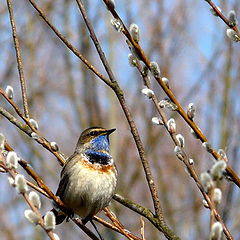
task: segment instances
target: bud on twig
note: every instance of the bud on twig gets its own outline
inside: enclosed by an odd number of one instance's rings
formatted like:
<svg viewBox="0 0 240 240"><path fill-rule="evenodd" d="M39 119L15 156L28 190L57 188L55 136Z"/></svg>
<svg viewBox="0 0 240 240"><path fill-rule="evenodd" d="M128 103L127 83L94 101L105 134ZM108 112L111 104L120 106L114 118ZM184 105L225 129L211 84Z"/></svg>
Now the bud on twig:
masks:
<svg viewBox="0 0 240 240"><path fill-rule="evenodd" d="M226 32L226 36L227 34L228 38L235 42L239 42L240 40L240 38L237 34L233 29L227 29Z"/></svg>
<svg viewBox="0 0 240 240"><path fill-rule="evenodd" d="M136 42L138 43L140 39L140 31L138 25L134 23L133 22L130 26L130 33L135 42Z"/></svg>
<svg viewBox="0 0 240 240"><path fill-rule="evenodd" d="M193 165L194 164L194 160L190 158L189 159L188 161L190 165Z"/></svg>
<svg viewBox="0 0 240 240"><path fill-rule="evenodd" d="M177 105L173 103L170 99L166 98L167 99L164 99L159 102L159 106L162 108L166 107L167 108L173 111L176 111L178 107L177 106Z"/></svg>
<svg viewBox="0 0 240 240"><path fill-rule="evenodd" d="M0 134L0 151L4 150L5 138L5 137L1 132Z"/></svg>
<svg viewBox="0 0 240 240"><path fill-rule="evenodd" d="M52 211L48 211L44 217L44 228L47 230L54 230L56 225L56 219L54 213Z"/></svg>
<svg viewBox="0 0 240 240"><path fill-rule="evenodd" d="M17 191L20 193L24 193L28 191L28 187L24 176L20 174L17 174L15 178L15 182Z"/></svg>
<svg viewBox="0 0 240 240"><path fill-rule="evenodd" d="M189 118L189 119L193 120L193 119L195 116L196 108L194 104L192 103L191 102L188 106L187 115Z"/></svg>
<svg viewBox="0 0 240 240"><path fill-rule="evenodd" d="M12 168L17 169L18 165L18 162L19 158L18 158L16 153L13 151L9 151L11 152L8 152L6 159L6 163L7 167L11 169Z"/></svg>
<svg viewBox="0 0 240 240"><path fill-rule="evenodd" d="M152 119L152 123L156 125L163 125L163 123L161 119L157 117L153 117Z"/></svg>
<svg viewBox="0 0 240 240"><path fill-rule="evenodd" d="M30 119L29 122L35 130L38 130L38 124L36 120L32 119Z"/></svg>
<svg viewBox="0 0 240 240"><path fill-rule="evenodd" d="M29 199L36 208L40 209L41 207L41 203L39 195L35 192L33 191L32 190L29 194Z"/></svg>
<svg viewBox="0 0 240 240"><path fill-rule="evenodd" d="M223 149L219 149L218 152L219 156L218 160L225 160L223 161L228 162L228 159L226 154L224 150Z"/></svg>
<svg viewBox="0 0 240 240"><path fill-rule="evenodd" d="M123 27L121 23L118 19L111 19L111 24L112 24L116 31L121 32L122 32L123 28Z"/></svg>
<svg viewBox="0 0 240 240"><path fill-rule="evenodd" d="M6 87L6 88L5 92L9 99L13 99L14 95L13 87L9 85Z"/></svg>
<svg viewBox="0 0 240 240"><path fill-rule="evenodd" d="M236 16L236 14L234 10L230 10L232 11L229 11L227 18L228 18L229 24L230 25L233 27L237 25L238 23Z"/></svg>
<svg viewBox="0 0 240 240"><path fill-rule="evenodd" d="M163 79L161 79L167 87L168 89L169 87L169 82L168 78L164 77L161 78Z"/></svg>
<svg viewBox="0 0 240 240"><path fill-rule="evenodd" d="M227 165L225 161L224 160L220 160L220 161L215 162L211 169L210 170L211 176L212 174L213 179L221 179L224 171L226 170Z"/></svg>
<svg viewBox="0 0 240 240"><path fill-rule="evenodd" d="M39 221L40 220L38 215L33 211L29 209L27 210L26 211L25 209L24 214L28 221L30 221L32 223L37 225Z"/></svg>
<svg viewBox="0 0 240 240"><path fill-rule="evenodd" d="M143 88L141 91L143 95L148 96L146 97L151 98L155 95L154 94L153 90L152 90L148 88Z"/></svg>
<svg viewBox="0 0 240 240"><path fill-rule="evenodd" d="M167 124L167 128L170 133L173 134L176 132L176 123L174 119L172 118L168 120Z"/></svg>
<svg viewBox="0 0 240 240"><path fill-rule="evenodd" d="M128 61L130 66L132 67L136 67L137 65L137 61L136 57L134 57L132 53L129 53L128 56Z"/></svg>
<svg viewBox="0 0 240 240"><path fill-rule="evenodd" d="M222 193L221 189L217 188L215 188L213 192L213 200L215 203L216 204L220 204L221 202L222 197Z"/></svg>
<svg viewBox="0 0 240 240"><path fill-rule="evenodd" d="M51 149L56 152L57 150L58 152L59 148L56 142L50 142Z"/></svg>
<svg viewBox="0 0 240 240"><path fill-rule="evenodd" d="M174 152L179 160L183 161L184 157L182 149L178 146L175 146L174 151Z"/></svg>
<svg viewBox="0 0 240 240"><path fill-rule="evenodd" d="M183 136L181 134L177 134L176 137L176 138L178 141L180 147L183 148L185 144L185 140Z"/></svg>
<svg viewBox="0 0 240 240"><path fill-rule="evenodd" d="M221 223L220 222L216 222L212 225L210 235L210 240L221 240L222 233L223 231L223 227Z"/></svg>
<svg viewBox="0 0 240 240"><path fill-rule="evenodd" d="M204 173L201 173L200 177L200 181L203 186L205 192L207 193L209 189L212 189L210 188L214 187L214 183L212 179L211 175L206 172L202 172Z"/></svg>
<svg viewBox="0 0 240 240"><path fill-rule="evenodd" d="M155 77L160 77L161 71L160 73L160 69L157 62L153 61L151 62L150 63L150 69L152 73Z"/></svg>
<svg viewBox="0 0 240 240"><path fill-rule="evenodd" d="M218 13L215 11L216 10L211 7L210 10L213 15L217 17L218 17ZM222 12L221 8L219 7L216 8L220 11L218 12Z"/></svg>

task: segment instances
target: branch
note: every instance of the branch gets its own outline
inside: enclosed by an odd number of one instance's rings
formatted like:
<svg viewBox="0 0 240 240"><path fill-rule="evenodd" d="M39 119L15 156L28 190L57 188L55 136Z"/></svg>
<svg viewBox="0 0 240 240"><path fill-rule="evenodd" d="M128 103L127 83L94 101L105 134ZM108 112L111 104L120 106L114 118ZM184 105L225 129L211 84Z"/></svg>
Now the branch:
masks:
<svg viewBox="0 0 240 240"><path fill-rule="evenodd" d="M12 33L14 45L16 53L17 62L18 66L19 77L20 79L22 95L23 103L24 110L25 116L28 120L29 116L29 113L27 100L26 85L25 79L24 76L22 61L20 49L19 42L17 34L16 26L14 18L12 4L12 0L7 0L8 9L9 13L10 20L12 29Z"/></svg>
<svg viewBox="0 0 240 240"><path fill-rule="evenodd" d="M180 115L186 122L194 131L198 137L202 142L208 142L208 140L194 121L188 117L187 113L186 113L181 105L173 93L166 85L162 80L160 77L155 76L155 79L160 86L173 103L177 106L177 111ZM109 10L115 19L116 19L121 23L122 27L122 32L126 37L132 45L137 55L150 70L150 61L143 50L138 43L134 41L130 34L128 30L119 16L112 5L109 2L109 0L103 0ZM240 187L240 179L230 166L227 166L226 172L233 182L239 187ZM214 150L211 153L213 157L217 160L218 160L219 156L218 152Z"/></svg>

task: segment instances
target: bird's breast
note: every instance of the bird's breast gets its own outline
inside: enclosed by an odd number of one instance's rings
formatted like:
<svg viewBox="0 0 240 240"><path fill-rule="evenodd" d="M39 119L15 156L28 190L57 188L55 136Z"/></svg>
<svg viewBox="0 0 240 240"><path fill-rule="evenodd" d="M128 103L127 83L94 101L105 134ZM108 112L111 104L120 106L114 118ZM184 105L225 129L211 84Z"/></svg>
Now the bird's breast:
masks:
<svg viewBox="0 0 240 240"><path fill-rule="evenodd" d="M76 164L72 165L70 169L66 169L66 171L69 176L69 180L67 186L65 190L63 201L76 213L80 216L84 218L89 215L95 214L103 208L108 205L115 191L117 180L117 173L114 165L106 165L92 164L88 162L86 158L82 157L80 161L76 162Z"/></svg>

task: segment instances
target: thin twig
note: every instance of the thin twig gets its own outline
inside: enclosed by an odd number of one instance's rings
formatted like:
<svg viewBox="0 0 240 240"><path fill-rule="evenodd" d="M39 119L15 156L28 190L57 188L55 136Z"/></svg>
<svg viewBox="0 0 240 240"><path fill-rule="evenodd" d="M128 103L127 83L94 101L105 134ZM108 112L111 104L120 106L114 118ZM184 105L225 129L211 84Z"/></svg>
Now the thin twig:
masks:
<svg viewBox="0 0 240 240"><path fill-rule="evenodd" d="M27 98L26 83L23 70L23 66L22 61L21 54L18 37L17 34L16 26L14 18L12 3L12 0L7 0L8 9L10 18L10 24L11 22L13 40L15 48L18 67L19 76L21 85L22 97L23 102L24 112L26 118L29 119L29 112Z"/></svg>
<svg viewBox="0 0 240 240"><path fill-rule="evenodd" d="M123 235L124 235L119 229L119 228L110 223L95 215L93 218L93 219L97 221L103 225ZM128 231L128 234L132 239L137 240L141 240L140 238L134 235Z"/></svg>
<svg viewBox="0 0 240 240"><path fill-rule="evenodd" d="M151 194L154 205L156 215L163 220L163 216L161 206L153 176L150 168L149 163L146 157L145 151L136 126L134 121L126 104L126 102L122 91L118 84L114 75L110 67L103 51L100 45L94 30L88 18L86 10L81 0L76 0L79 8L83 17L90 34L90 36L95 46L104 66L112 83L113 83L113 87L112 88L117 96L120 103L122 107L131 129L135 142L137 146L146 177Z"/></svg>
<svg viewBox="0 0 240 240"><path fill-rule="evenodd" d="M173 93L160 78L155 76L155 79L169 98L177 107L177 111L180 115L194 131L198 137L202 142L208 142L208 140L194 121L187 116L187 114ZM128 30L121 19L118 14L109 2L109 0L103 0L106 5L113 16L116 19L121 22L122 28L122 33L125 35L132 45L139 58L143 61L146 66L150 69L150 61L143 50L138 43L134 41L130 34ZM228 175L235 184L239 187L240 187L240 179L230 166L227 166L226 171ZM213 150L211 154L217 161L220 155L216 152L218 151Z"/></svg>
<svg viewBox="0 0 240 240"><path fill-rule="evenodd" d="M154 94L151 98L151 99L161 118L165 128L169 134L173 141L175 145L181 147L182 160L185 165L191 176L195 182L198 188L207 202L209 203L211 224L213 222L214 218L221 221L224 227L224 232L227 238L228 239L232 239L232 238L231 234L221 218L212 199L203 191L203 188L200 182L195 170L192 165L189 164L187 155L183 148L180 146L178 141L176 138L176 133L169 131L167 125L167 118L162 108L160 108L158 99ZM143 74L139 61L136 58L136 66L143 79L145 85L149 88L151 88L150 82L148 81L148 77Z"/></svg>
<svg viewBox="0 0 240 240"><path fill-rule="evenodd" d="M44 13L37 5L33 0L28 0L35 9L46 23L52 30L61 41L77 56L87 67L103 81L109 86L111 86L112 85L110 81L97 71L95 67L77 50L62 34L58 31L56 27L52 24Z"/></svg>
<svg viewBox="0 0 240 240"><path fill-rule="evenodd" d="M32 133L33 133L32 129L30 129L29 125L26 125L21 122L18 120L11 114L6 110L4 108L0 107L0 114L4 116L7 119L13 124L18 127L18 128L29 136L32 137ZM58 152L52 150L51 147L50 143L45 138L41 137L39 133L38 134L39 137L35 140L53 154L57 157L58 162L62 165L64 164L65 160L63 156L63 155ZM28 121L24 116L23 116L26 121ZM0 87L0 94L1 92L2 91ZM36 132L35 128L34 131ZM15 104L14 105L15 107Z"/></svg>
<svg viewBox="0 0 240 240"><path fill-rule="evenodd" d="M238 28L237 25L233 26L231 24L229 21L218 8L211 0L207 0L206 3L207 1L212 8L223 21L228 27L233 29L237 34L240 38L240 33Z"/></svg>

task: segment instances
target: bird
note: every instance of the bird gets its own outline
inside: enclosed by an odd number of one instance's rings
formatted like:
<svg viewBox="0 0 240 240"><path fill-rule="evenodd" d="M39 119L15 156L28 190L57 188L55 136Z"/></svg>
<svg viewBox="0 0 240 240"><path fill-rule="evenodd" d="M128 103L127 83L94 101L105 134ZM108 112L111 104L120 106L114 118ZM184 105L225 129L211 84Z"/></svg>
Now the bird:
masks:
<svg viewBox="0 0 240 240"><path fill-rule="evenodd" d="M73 154L67 160L62 169L60 181L56 194L62 201L70 211L71 215L76 214L81 218L83 224L86 224L96 214L104 208L108 206L115 192L117 181L117 170L113 159L110 153L110 148L109 135L117 129L112 129L108 130L101 127L90 127L83 131L80 136ZM67 216L56 207L52 210L56 218L56 224L59 224L63 222Z"/></svg>

